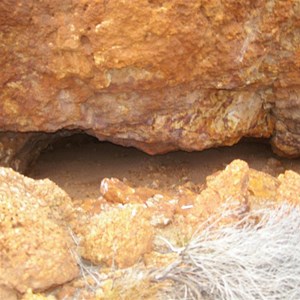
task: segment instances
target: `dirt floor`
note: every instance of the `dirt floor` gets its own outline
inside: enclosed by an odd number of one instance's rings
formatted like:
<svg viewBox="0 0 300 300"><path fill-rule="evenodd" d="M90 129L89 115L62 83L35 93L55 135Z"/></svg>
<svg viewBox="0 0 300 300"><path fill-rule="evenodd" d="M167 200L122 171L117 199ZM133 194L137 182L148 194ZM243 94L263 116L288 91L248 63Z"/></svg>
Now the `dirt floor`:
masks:
<svg viewBox="0 0 300 300"><path fill-rule="evenodd" d="M134 186L147 186L164 190L174 185L182 184L189 181L197 184L204 183L207 176L223 168L234 159L243 159L253 168L277 175L288 168L300 173L300 159L289 160L281 158L272 153L270 146L265 143L244 142L231 147L225 147L198 152L189 153L180 151L162 155L150 156L133 148L127 148L104 142L100 142L93 138L86 135L74 135L48 147L31 167L26 175L36 179L49 178L62 188L75 200L83 200L87 198L96 198L100 196L99 188L101 180L106 177L114 177L126 180Z"/></svg>

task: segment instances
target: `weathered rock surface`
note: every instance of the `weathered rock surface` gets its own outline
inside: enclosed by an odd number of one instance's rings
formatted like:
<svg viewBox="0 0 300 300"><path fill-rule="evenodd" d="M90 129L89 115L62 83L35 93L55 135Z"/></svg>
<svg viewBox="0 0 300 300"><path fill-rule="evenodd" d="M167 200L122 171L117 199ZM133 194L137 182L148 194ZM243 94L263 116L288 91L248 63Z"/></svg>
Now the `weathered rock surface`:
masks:
<svg viewBox="0 0 300 300"><path fill-rule="evenodd" d="M278 178L280 182L280 185L277 191L277 197L278 201L288 201L293 204L298 205L300 204L300 175L292 171L286 171L285 173L280 175Z"/></svg>
<svg viewBox="0 0 300 300"><path fill-rule="evenodd" d="M37 133L31 132L27 133L7 132L0 132L0 165L4 167L10 167L19 172L24 173L30 164L39 156L40 152L44 149L50 144L62 138L73 134L72 131L61 131L56 133Z"/></svg>
<svg viewBox="0 0 300 300"><path fill-rule="evenodd" d="M164 227L170 223L176 210L178 202L177 197L178 195L174 193L165 193L161 194L160 191L153 189L143 187L133 188L126 184L115 178L110 179L106 178L101 181L100 191L105 200L111 203L134 204L143 203L145 208L147 208L147 216L150 221L150 224L155 227Z"/></svg>
<svg viewBox="0 0 300 300"><path fill-rule="evenodd" d="M217 224L221 226L241 218L253 209L267 207L272 207L284 202L294 205L300 205L300 175L290 170L276 177L251 169L243 160L235 160L223 169L207 177L206 184L200 186L188 182L182 186L170 187L163 191L142 187L134 187L115 178L103 180L100 188L101 198L91 200L93 210L85 199L81 205L76 202L72 203L69 197L50 180L32 180L6 168L0 168L0 295L9 300L16 300L22 293L24 299L54 299L46 294L38 294L49 288L64 284L65 291L60 294L74 298L78 291L82 299L94 299L98 292L100 297L107 298L118 295L145 289L145 293L157 293L159 287L152 285L148 271L171 264L176 257L166 252L166 243L157 237L163 237L174 245L182 247L187 243L200 224L211 222L228 208L238 209L236 215L229 215ZM80 256L95 264L100 264L98 268L101 284L96 283L94 287L96 292L87 289L87 284L92 286L94 280L86 270L90 267ZM78 263L86 277L66 283L78 275ZM58 289L53 295L62 300ZM97 272L97 267L92 266L89 272ZM140 276L139 270L149 275ZM129 271L128 278L123 274ZM66 225L73 229L69 232ZM129 267L127 271L119 269Z"/></svg>
<svg viewBox="0 0 300 300"><path fill-rule="evenodd" d="M70 251L74 245L65 223L72 214L70 197L53 183L48 180L35 181L19 174L10 169L4 168L0 168L0 292L13 293L25 293L27 289L38 290L44 290L62 284L75 278L78 274L78 268L75 260Z"/></svg>
<svg viewBox="0 0 300 300"><path fill-rule="evenodd" d="M122 203L126 205L135 205L143 203L146 210L143 216L147 219L152 226L156 234L167 236L174 244L181 245L190 238L194 231L198 228L199 224L206 222L211 216L215 216L222 213L226 208L235 209L240 213L233 217L223 218L226 222L230 223L235 219L241 217L248 211L266 206L273 206L278 204L284 202L294 205L300 205L300 175L292 171L287 171L277 177L249 168L248 164L241 160L235 160L224 169L207 177L205 186L191 189L186 186L180 186L174 189L170 189L168 193L157 190L142 187L134 188L114 178L110 179L103 179L100 190L105 200L112 205L116 203Z"/></svg>
<svg viewBox="0 0 300 300"><path fill-rule="evenodd" d="M46 296L39 294L37 294L33 293L31 289L30 288L22 298L21 300L58 300L55 297L50 295L51 296Z"/></svg>
<svg viewBox="0 0 300 300"><path fill-rule="evenodd" d="M152 248L153 230L146 216L146 209L138 206L127 206L125 207L112 209L106 212L103 212L91 218L82 231L82 256L96 264L106 263L110 268L115 265L121 268L132 266L139 261L145 253L150 252Z"/></svg>
<svg viewBox="0 0 300 300"><path fill-rule="evenodd" d="M152 154L178 149L199 150L220 145L232 145L243 137L271 137L275 152L290 156L300 156L300 4L298 0L250 1L221 1L217 0L187 1L136 0L132 1L105 0L95 1L80 0L72 1L9 1L0 2L0 131L27 132L35 131L52 132L62 129L80 129L99 138L128 146L132 145Z"/></svg>

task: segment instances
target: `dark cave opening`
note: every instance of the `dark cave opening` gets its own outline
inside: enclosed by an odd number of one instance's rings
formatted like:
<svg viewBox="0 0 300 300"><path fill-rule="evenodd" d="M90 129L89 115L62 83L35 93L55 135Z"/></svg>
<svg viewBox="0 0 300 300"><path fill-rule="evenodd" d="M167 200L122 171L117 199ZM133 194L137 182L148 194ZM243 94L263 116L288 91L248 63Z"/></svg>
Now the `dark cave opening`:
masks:
<svg viewBox="0 0 300 300"><path fill-rule="evenodd" d="M247 162L252 168L269 173L275 176L287 169L291 169L300 172L300 160L291 160L280 158L273 153L269 144L258 142L252 139L245 140L231 147L222 147L196 152L190 152L178 151L160 155L151 156L135 148L119 146L108 142L101 142L96 138L84 133L76 132L63 133L59 138L54 138L48 146L44 148L29 166L24 174L35 179L49 178L61 187L74 199L95 198L99 196L99 186L102 179L113 177L129 182L133 186L144 186L161 190L165 190L173 186L185 184L191 182L198 184L204 183L206 177L215 172L222 169L234 159L241 159Z"/></svg>

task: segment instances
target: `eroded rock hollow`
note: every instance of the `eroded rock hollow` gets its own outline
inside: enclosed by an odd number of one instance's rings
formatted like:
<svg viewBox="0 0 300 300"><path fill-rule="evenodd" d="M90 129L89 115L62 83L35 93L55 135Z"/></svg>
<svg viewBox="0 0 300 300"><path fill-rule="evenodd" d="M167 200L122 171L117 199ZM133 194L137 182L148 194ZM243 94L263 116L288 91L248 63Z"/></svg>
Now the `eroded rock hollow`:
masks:
<svg viewBox="0 0 300 300"><path fill-rule="evenodd" d="M149 0L119 1L114 0L90 1L85 0L65 1L26 1L6 0L0 2L0 62L1 66L0 83L0 130L9 134L26 133L13 136L17 149L7 144L7 137L2 139L2 157L7 150L12 158L25 139L32 146L32 132L55 132L63 129L82 130L101 139L128 146L134 146L152 154L181 149L190 151L237 143L242 137L269 137L276 152L288 156L300 156L300 4L298 0L276 1L251 0L235 1L204 0L200 1L173 1ZM36 134L37 141L41 134ZM28 139L26 132L30 132Z"/></svg>
<svg viewBox="0 0 300 300"><path fill-rule="evenodd" d="M164 153L180 149L190 151L235 144L244 137L270 141L276 154L289 157L300 157L300 0L294 0L92 0L1 0L0 6L0 299L14 300L53 299L187 299L252 299L300 299L299 239L300 220L300 164L285 166L267 153L267 165L259 170L240 159L228 160L204 176L204 169L222 152L214 149L195 165L196 158L188 162L173 157L166 165L149 160L140 157L133 161L124 153L99 152L92 141L85 150L81 147L89 141L82 133L117 144L136 147L150 154ZM79 133L79 138L62 145L62 155L47 156L54 174L60 173L53 163L52 157L62 158L63 181L48 180L47 173L32 172L33 179L20 174L50 143L55 148L61 139ZM80 156L72 156L71 172L66 169L67 148L78 142ZM131 177L123 176L116 162L121 157L127 160L124 168ZM202 179L194 183L189 177L193 164ZM235 234L233 245L231 236L219 234L224 229ZM213 249L206 241L210 234L217 247ZM138 165L138 171L128 167L130 163ZM118 167L116 178L111 174ZM92 158L85 164L84 156ZM249 230L250 238L242 230ZM203 243L198 240L206 235Z"/></svg>

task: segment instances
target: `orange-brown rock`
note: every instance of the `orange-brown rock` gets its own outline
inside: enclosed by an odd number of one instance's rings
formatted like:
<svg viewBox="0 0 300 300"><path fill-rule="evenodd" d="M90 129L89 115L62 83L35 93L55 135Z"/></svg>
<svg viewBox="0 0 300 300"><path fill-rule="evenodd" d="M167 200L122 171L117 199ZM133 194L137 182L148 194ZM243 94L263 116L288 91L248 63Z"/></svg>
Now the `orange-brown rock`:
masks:
<svg viewBox="0 0 300 300"><path fill-rule="evenodd" d="M31 289L28 289L26 293L22 298L21 300L55 300L57 299L53 296L46 296L39 294L37 294L33 293Z"/></svg>
<svg viewBox="0 0 300 300"><path fill-rule="evenodd" d="M222 207L233 208L240 207L241 212L254 208L258 208L265 204L280 203L285 202L295 204L299 204L300 194L300 175L292 171L287 171L276 178L266 173L249 168L248 164L241 160L233 160L225 169L207 177L207 186L197 197L193 197L194 201L194 207L187 211L203 221L213 215L219 212Z"/></svg>
<svg viewBox="0 0 300 300"><path fill-rule="evenodd" d="M226 210L230 209L236 211L235 215L231 215L227 218L223 218L223 222L230 223L234 220L243 216L247 211L264 207L271 207L283 203L287 203L299 205L300 193L300 175L292 171L287 171L277 178L265 173L249 168L246 162L239 160L233 160L225 169L207 177L206 187L201 191L198 194L187 189L183 189L179 195L184 199L184 195L188 196L190 202L185 205L180 205L172 219L172 223L168 229L162 233L175 244L183 246L199 226L204 223L212 217L211 222Z"/></svg>
<svg viewBox="0 0 300 300"><path fill-rule="evenodd" d="M14 290L4 284L1 284L0 287L0 295L2 299L9 300L18 300L18 295L17 291Z"/></svg>
<svg viewBox="0 0 300 300"><path fill-rule="evenodd" d="M260 172L250 168L249 173L249 180L248 189L251 195L256 198L263 199L271 201L274 201L277 197L277 190L279 186L279 181L274 177L270 175L263 172Z"/></svg>
<svg viewBox="0 0 300 300"><path fill-rule="evenodd" d="M0 168L0 279L0 287L4 287L6 292L25 293L27 289L38 290L43 290L60 285L75 278L78 274L78 268L75 260L70 251L74 245L70 235L67 229L65 221L70 217L71 209L71 204L70 199L65 193L49 180L36 181L25 177L8 168Z"/></svg>
<svg viewBox="0 0 300 300"><path fill-rule="evenodd" d="M160 191L148 188L143 187L133 188L119 180L115 178L110 179L106 178L101 181L100 191L106 201L113 203L130 204L144 203L147 210L147 214L150 220L150 224L155 227L163 227L167 225L171 222L179 201L174 193L165 193L161 194Z"/></svg>
<svg viewBox="0 0 300 300"><path fill-rule="evenodd" d="M150 252L152 247L153 233L153 229L149 222L145 208L138 205L133 205L113 208L108 211L99 214L92 217L82 230L82 241L81 245L82 251L82 256L96 264L104 263L111 267L115 265L121 268L132 266L146 253Z"/></svg>
<svg viewBox="0 0 300 300"><path fill-rule="evenodd" d="M280 185L277 191L277 197L278 201L284 202L288 202L295 205L300 205L300 175L292 171L287 171L283 174L279 175L278 180L279 178L280 184Z"/></svg>
<svg viewBox="0 0 300 300"><path fill-rule="evenodd" d="M147 208L144 215L155 229L156 234L165 234L173 241L177 244L180 244L194 232L199 224L206 221L212 216L217 216L227 209L237 209L238 215L228 217L225 221L230 222L237 217L243 216L249 210L266 206L272 206L282 202L287 202L297 204L299 203L300 178L298 174L288 171L277 178L266 173L249 168L248 164L241 160L233 160L225 169L207 177L205 186L200 187L187 184L168 191L161 192L157 190L142 187L134 188L123 182L115 178L109 179L107 178L102 181L100 190L105 200L112 205L116 205L116 203L127 204L144 204Z"/></svg>
<svg viewBox="0 0 300 300"><path fill-rule="evenodd" d="M142 193L137 193L136 189L133 188L116 178L106 178L102 180L100 187L100 192L102 195L108 202L125 204L128 203L143 203L152 195L151 191L146 193L140 194Z"/></svg>
<svg viewBox="0 0 300 300"><path fill-rule="evenodd" d="M232 145L243 137L272 137L272 143L277 153L293 156L300 156L300 41L299 37L300 7L298 0L274 1L253 0L231 1L208 0L196 1L173 0L169 1L143 0L124 1L114 0L35 1L8 0L0 2L0 131L31 132L35 131L52 132L62 129L82 130L99 138L128 146L132 145L152 154L178 149L199 150L220 145Z"/></svg>
<svg viewBox="0 0 300 300"><path fill-rule="evenodd" d="M195 230L199 224L206 222L211 216L217 216L225 210L231 209L232 210L237 210L239 214L242 214L249 209L249 192L248 188L249 182L249 167L247 163L241 160L233 160L225 169L207 177L206 182L207 187L194 199L194 203L186 210L185 215L186 217L184 221L180 220L180 226L185 226L184 223L187 223L186 229L192 233L191 231ZM227 222L232 222L232 218L240 217L238 215L236 216L229 216L228 219L224 218Z"/></svg>

